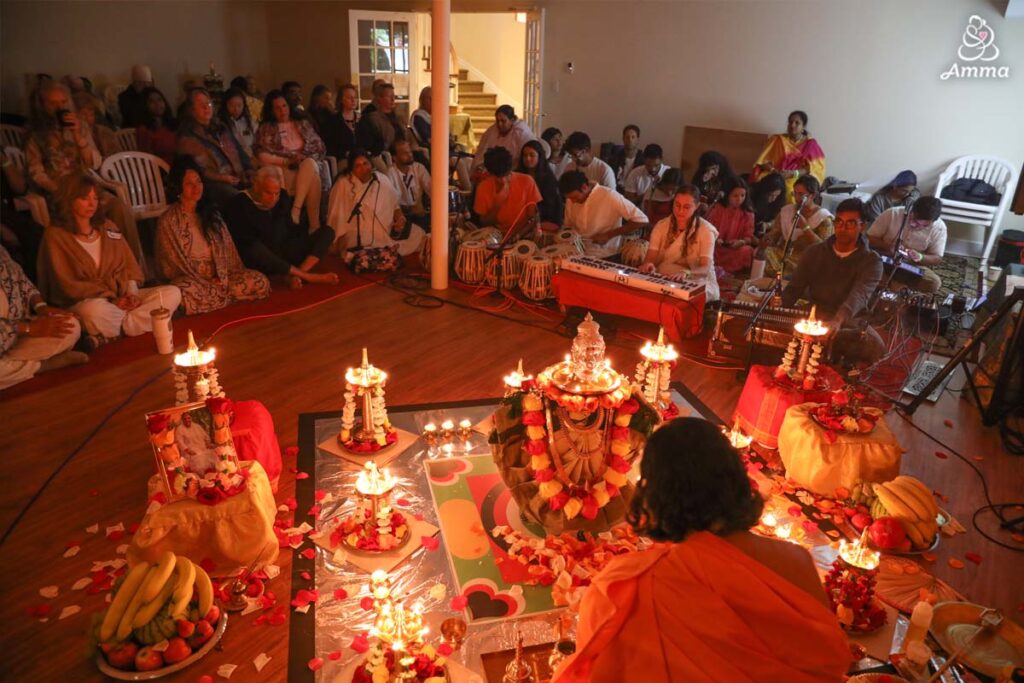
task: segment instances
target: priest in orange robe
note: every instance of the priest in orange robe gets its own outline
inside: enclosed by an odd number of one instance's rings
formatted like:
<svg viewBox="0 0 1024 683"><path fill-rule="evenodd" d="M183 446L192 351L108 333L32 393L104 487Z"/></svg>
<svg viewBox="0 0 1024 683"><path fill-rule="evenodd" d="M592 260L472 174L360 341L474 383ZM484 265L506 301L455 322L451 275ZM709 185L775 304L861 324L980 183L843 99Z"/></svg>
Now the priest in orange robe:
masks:
<svg viewBox="0 0 1024 683"><path fill-rule="evenodd" d="M760 517L764 502L750 484L742 460L717 427L703 420L687 418L672 421L652 434L643 457L640 483L631 506L630 521L640 531L658 542L652 549L616 558L590 585L581 604L576 654L566 660L553 677L553 683L619 683L623 681L708 683L770 681L793 683L840 682L852 661L846 638L829 608L811 557L802 547L749 533Z"/></svg>

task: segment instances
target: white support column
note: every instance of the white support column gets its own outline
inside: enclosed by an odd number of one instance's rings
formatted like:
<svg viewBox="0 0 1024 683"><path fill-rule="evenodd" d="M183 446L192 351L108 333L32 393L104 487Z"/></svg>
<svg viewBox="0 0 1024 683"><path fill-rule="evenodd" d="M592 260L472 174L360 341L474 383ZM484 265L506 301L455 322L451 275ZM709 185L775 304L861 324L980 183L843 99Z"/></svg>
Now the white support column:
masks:
<svg viewBox="0 0 1024 683"><path fill-rule="evenodd" d="M432 62L431 135L431 288L437 290L447 289L449 272L449 206L448 199L449 157L449 88L450 0L432 0L431 42L433 58Z"/></svg>

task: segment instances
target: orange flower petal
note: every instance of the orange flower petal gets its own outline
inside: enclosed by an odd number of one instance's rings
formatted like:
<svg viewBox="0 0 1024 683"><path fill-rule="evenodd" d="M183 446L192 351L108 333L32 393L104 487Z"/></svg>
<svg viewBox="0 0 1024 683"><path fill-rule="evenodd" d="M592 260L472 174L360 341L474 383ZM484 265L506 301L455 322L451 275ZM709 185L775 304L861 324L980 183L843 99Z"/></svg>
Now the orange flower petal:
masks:
<svg viewBox="0 0 1024 683"><path fill-rule="evenodd" d="M937 559L937 554L929 552L924 552L921 556L923 559L929 562L935 562Z"/></svg>
<svg viewBox="0 0 1024 683"><path fill-rule="evenodd" d="M949 566L954 569L963 569L965 566L963 562L959 560L951 557L948 561Z"/></svg>

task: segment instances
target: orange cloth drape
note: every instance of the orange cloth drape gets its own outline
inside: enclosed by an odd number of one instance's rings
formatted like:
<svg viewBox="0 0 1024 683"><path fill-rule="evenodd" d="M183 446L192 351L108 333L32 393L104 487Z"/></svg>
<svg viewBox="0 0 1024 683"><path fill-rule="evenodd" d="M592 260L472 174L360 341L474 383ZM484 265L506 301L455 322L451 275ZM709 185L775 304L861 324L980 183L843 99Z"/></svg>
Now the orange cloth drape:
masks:
<svg viewBox="0 0 1024 683"><path fill-rule="evenodd" d="M701 531L679 544L658 544L651 550L619 557L596 578L582 601L577 652L557 672L552 683L619 683L623 681L705 683L771 681L794 683L819 683L841 680L851 661L847 641L834 615L811 595L717 536Z"/></svg>

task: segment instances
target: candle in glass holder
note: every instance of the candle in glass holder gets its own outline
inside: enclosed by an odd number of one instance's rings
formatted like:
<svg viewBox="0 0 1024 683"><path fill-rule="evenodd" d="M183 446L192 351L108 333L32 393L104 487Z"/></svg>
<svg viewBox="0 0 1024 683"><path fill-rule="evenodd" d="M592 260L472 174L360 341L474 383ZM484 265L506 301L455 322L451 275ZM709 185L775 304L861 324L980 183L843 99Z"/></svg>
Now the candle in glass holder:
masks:
<svg viewBox="0 0 1024 683"><path fill-rule="evenodd" d="M441 436L446 440L451 440L454 434L454 428L455 426L452 420L448 419L443 422L441 426Z"/></svg>
<svg viewBox="0 0 1024 683"><path fill-rule="evenodd" d="M459 423L458 435L462 440L467 441L469 440L472 430L472 425L471 421L467 419L462 419Z"/></svg>
<svg viewBox="0 0 1024 683"><path fill-rule="evenodd" d="M432 423L427 423L423 429L423 434L426 441L431 446L435 444L437 440L438 432L437 426Z"/></svg>
<svg viewBox="0 0 1024 683"><path fill-rule="evenodd" d="M775 528L775 536L783 540L788 540L792 533L792 524L783 524L785 525L780 525Z"/></svg>

